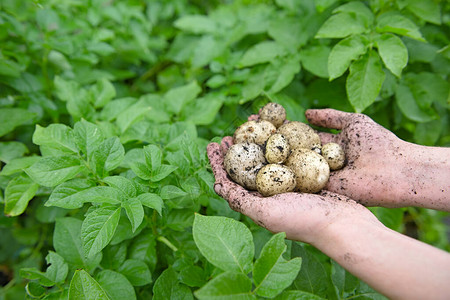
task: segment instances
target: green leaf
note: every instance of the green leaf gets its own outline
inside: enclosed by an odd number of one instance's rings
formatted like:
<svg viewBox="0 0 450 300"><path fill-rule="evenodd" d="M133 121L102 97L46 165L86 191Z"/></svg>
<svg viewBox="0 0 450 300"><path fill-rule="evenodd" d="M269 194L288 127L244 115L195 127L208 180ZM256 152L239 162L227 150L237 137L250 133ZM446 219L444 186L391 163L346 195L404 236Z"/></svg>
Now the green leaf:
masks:
<svg viewBox="0 0 450 300"><path fill-rule="evenodd" d="M428 122L417 124L414 134L414 139L417 144L431 146L435 145L438 140L444 128L443 124L442 124L441 120L436 120Z"/></svg>
<svg viewBox="0 0 450 300"><path fill-rule="evenodd" d="M7 176L24 171L24 170L32 165L41 159L41 157L37 156L32 156L28 157L24 157L18 158L12 160L3 167L0 173L0 175Z"/></svg>
<svg viewBox="0 0 450 300"><path fill-rule="evenodd" d="M315 46L304 49L301 53L301 60L304 68L315 75L324 78L328 78L328 71L327 60L329 56L330 52L330 48L326 46Z"/></svg>
<svg viewBox="0 0 450 300"><path fill-rule="evenodd" d="M205 33L214 33L217 29L216 24L213 20L206 16L202 15L187 15L189 16L184 16L175 21L174 26L182 30L198 34Z"/></svg>
<svg viewBox="0 0 450 300"><path fill-rule="evenodd" d="M124 275L133 286L143 286L148 284L152 282L152 279L150 271L144 261L136 259L128 259L122 264L118 270L120 273Z"/></svg>
<svg viewBox="0 0 450 300"><path fill-rule="evenodd" d="M395 12L390 12L379 15L377 19L376 30L381 33L388 32L394 33L402 35L407 36L414 39L425 42L425 41L420 32L416 24L406 17L402 15Z"/></svg>
<svg viewBox="0 0 450 300"><path fill-rule="evenodd" d="M114 170L120 165L124 158L125 154L125 150L118 137L110 137L99 144L97 148L92 155L92 163L95 173L102 177L108 172Z"/></svg>
<svg viewBox="0 0 450 300"><path fill-rule="evenodd" d="M102 250L102 255L101 266L105 269L109 269L116 270L125 262L127 254L127 244L125 243L121 243L119 244L113 245L109 245Z"/></svg>
<svg viewBox="0 0 450 300"><path fill-rule="evenodd" d="M151 145L144 146L143 148L146 162L149 169L153 171L153 170L157 169L161 166L162 158L162 152L160 148L158 146L150 144Z"/></svg>
<svg viewBox="0 0 450 300"><path fill-rule="evenodd" d="M110 299L115 300L121 300L125 299L136 300L136 294L134 288L124 275L110 270L104 270L98 273L96 277L98 282L104 291L106 291Z"/></svg>
<svg viewBox="0 0 450 300"><path fill-rule="evenodd" d="M297 73L299 73L301 68L300 63L300 58L297 56L293 56L286 61L279 70L279 72L278 76L276 80L271 87L268 92L271 93L276 93L280 91L291 83Z"/></svg>
<svg viewBox="0 0 450 300"><path fill-rule="evenodd" d="M137 193L136 187L134 183L129 179L125 177L121 176L110 176L105 178L102 180L110 186L116 189L121 191L122 193L128 197L135 197Z"/></svg>
<svg viewBox="0 0 450 300"><path fill-rule="evenodd" d="M177 169L179 167L171 165L164 164L160 166L157 169L153 170L152 175L150 179L152 182L156 182L160 181L165 178Z"/></svg>
<svg viewBox="0 0 450 300"><path fill-rule="evenodd" d="M121 209L116 207L105 207L101 208L97 208L88 214L83 222L81 230L81 234L83 242L84 253L89 258L98 253L105 247L108 245L112 238L118 225Z"/></svg>
<svg viewBox="0 0 450 300"><path fill-rule="evenodd" d="M414 121L419 122L429 122L437 118L437 114L433 111L428 110L424 111L419 107L413 94L409 87L405 83L401 83L397 86L396 93L396 102L402 113L408 118Z"/></svg>
<svg viewBox="0 0 450 300"><path fill-rule="evenodd" d="M18 126L22 125L30 120L35 117L35 113L33 113L21 108L0 108L0 137L3 136L12 131Z"/></svg>
<svg viewBox="0 0 450 300"><path fill-rule="evenodd" d="M272 61L276 57L284 55L285 51L284 47L273 41L263 41L253 46L244 53L238 64L239 67L245 67L252 66L257 64L264 63Z"/></svg>
<svg viewBox="0 0 450 300"><path fill-rule="evenodd" d="M71 102L76 101L77 97L81 96L80 95L80 91L79 93L80 88L78 83L74 81L67 81L58 76L55 76L54 80L54 84L56 95L63 101L67 102Z"/></svg>
<svg viewBox="0 0 450 300"><path fill-rule="evenodd" d="M249 230L244 224L229 218L210 216L203 216L196 213L193 228L193 234L194 240L199 250L207 259L211 263L217 267L225 271L230 271L241 272L248 275L252 267L252 262L254 254L253 238Z"/></svg>
<svg viewBox="0 0 450 300"><path fill-rule="evenodd" d="M354 276L343 268L337 263L333 259L332 261L331 278L334 285L337 289L340 298L345 298L346 295L350 293L354 293L355 289L359 286L359 279Z"/></svg>
<svg viewBox="0 0 450 300"><path fill-rule="evenodd" d="M92 299L101 300L110 300L106 292L95 279L94 279L84 270L76 270L74 275L70 283L69 294L68 299L71 300L84 300L84 299L88 300Z"/></svg>
<svg viewBox="0 0 450 300"><path fill-rule="evenodd" d="M7 163L16 158L23 156L24 154L29 152L28 149L25 144L19 142L13 141L9 142L0 142L0 161Z"/></svg>
<svg viewBox="0 0 450 300"><path fill-rule="evenodd" d="M30 283L29 281L25 287L25 288L27 295L31 297L32 298L40 298L44 297L47 291L48 290L36 282L31 281Z"/></svg>
<svg viewBox="0 0 450 300"><path fill-rule="evenodd" d="M431 1L410 0L408 3L407 8L414 14L418 17L426 21L437 25L441 25L441 14L439 2Z"/></svg>
<svg viewBox="0 0 450 300"><path fill-rule="evenodd" d="M241 273L233 272L226 272L219 275L210 281L200 289L195 292L195 296L200 300L204 299L231 300L237 299L241 300L248 299L256 299L255 295L252 294L252 283L250 279L245 275Z"/></svg>
<svg viewBox="0 0 450 300"><path fill-rule="evenodd" d="M103 79L98 80L96 84L90 90L92 94L94 105L96 108L103 107L111 101L116 95L116 91L114 87L110 81L105 78L101 78Z"/></svg>
<svg viewBox="0 0 450 300"><path fill-rule="evenodd" d="M297 257L287 262L282 256L287 247L284 241L285 233L278 233L271 238L265 245L262 250L260 256L256 261L253 268L253 279L256 286L255 291L257 295L270 298L274 297L280 293L286 288L291 285L293 281L296 277L300 269L302 260Z"/></svg>
<svg viewBox="0 0 450 300"><path fill-rule="evenodd" d="M283 293L274 299L279 300L324 300L327 298L323 298L317 295L312 294L304 291L296 290L291 290L283 292Z"/></svg>
<svg viewBox="0 0 450 300"><path fill-rule="evenodd" d="M375 207L371 207L370 210L385 226L393 230L397 231L401 231L404 224L403 219L405 211L405 209L403 208L393 208Z"/></svg>
<svg viewBox="0 0 450 300"><path fill-rule="evenodd" d="M367 31L366 23L364 19L358 15L354 13L338 13L328 18L316 34L315 38L344 38L351 35L361 34Z"/></svg>
<svg viewBox="0 0 450 300"><path fill-rule="evenodd" d="M78 219L70 217L56 219L53 237L53 245L57 253L64 258L65 261L77 268L85 268L90 269L98 265L101 259L101 253L93 258L85 258L81 237L81 233L82 221Z"/></svg>
<svg viewBox="0 0 450 300"><path fill-rule="evenodd" d="M17 77L15 78L20 77L20 73L22 72L24 68L14 61L12 60L4 59L3 56L0 62L0 75L4 76Z"/></svg>
<svg viewBox="0 0 450 300"><path fill-rule="evenodd" d="M70 154L77 154L79 150L75 142L73 132L71 128L63 124L52 124L47 127L42 127L37 124L32 139L34 144L49 147L59 151L62 153L59 155Z"/></svg>
<svg viewBox="0 0 450 300"><path fill-rule="evenodd" d="M136 198L131 198L122 203L122 207L124 208L132 226L132 231L135 232L135 230L139 227L143 220L144 216L144 210L141 202Z"/></svg>
<svg viewBox="0 0 450 300"><path fill-rule="evenodd" d="M170 267L163 271L156 281L153 287L153 300L165 300L169 299L174 300L189 300L193 299L192 293L188 287L180 283L178 279L177 273Z"/></svg>
<svg viewBox="0 0 450 300"><path fill-rule="evenodd" d="M222 94L216 94L210 93L204 97L198 98L195 102L190 105L186 106L183 110L184 119L197 125L208 125L212 123L216 117L222 105L225 100ZM215 77L213 77L207 82L209 83ZM215 76L221 76L220 74Z"/></svg>
<svg viewBox="0 0 450 300"><path fill-rule="evenodd" d="M76 143L78 147L82 152L86 154L89 159L91 155L97 148L104 139L103 133L98 126L83 119L75 124L73 131Z"/></svg>
<svg viewBox="0 0 450 300"><path fill-rule="evenodd" d="M324 266L315 256L302 246L295 241L292 245L291 255L297 257L302 257L302 265L299 273L293 284L296 289L303 291L308 292L321 297L328 298L327 289L328 291L328 286L329 276L326 271Z"/></svg>
<svg viewBox="0 0 450 300"><path fill-rule="evenodd" d="M383 61L386 66L392 73L398 77L400 77L403 68L407 65L408 59L408 52L406 47L403 43L401 39L396 36L392 34L383 34L376 39L376 44L380 55Z"/></svg>
<svg viewBox="0 0 450 300"><path fill-rule="evenodd" d="M8 184L5 191L5 204L4 211L5 215L13 217L13 216L17 216L23 213L27 207L29 202L35 195L38 189L38 184L34 183L29 177L25 175L21 175L11 180Z"/></svg>
<svg viewBox="0 0 450 300"><path fill-rule="evenodd" d="M84 169L80 161L77 157L73 156L57 156L55 157L45 157L41 159L25 170L25 171L31 178L34 181L40 185L48 187L53 187L74 177Z"/></svg>
<svg viewBox="0 0 450 300"><path fill-rule="evenodd" d="M93 183L87 180L76 178L57 186L50 196L48 201L45 204L45 206L55 206L67 209L81 208L86 202L96 203L119 204L123 199L125 195L121 195L119 190L113 187L99 186L92 187Z"/></svg>
<svg viewBox="0 0 450 300"><path fill-rule="evenodd" d="M357 1L353 1L351 2L350 2L340 6L334 10L333 9L333 14L340 13L352 13L363 19L365 27L367 28L372 25L374 18L374 16L372 12L364 3Z"/></svg>
<svg viewBox="0 0 450 300"><path fill-rule="evenodd" d="M355 35L344 39L338 42L332 49L329 55L328 60L328 67L329 79L330 81L341 76L348 68L353 60L357 60L360 56L366 53L367 49L367 40L363 36L359 35Z"/></svg>
<svg viewBox="0 0 450 300"><path fill-rule="evenodd" d="M52 251L49 251L49 253L46 258L47 264L49 264L49 267L47 268L46 273L47 277L55 283L64 283L65 280L68 274L69 269L67 264L62 257L58 254Z"/></svg>
<svg viewBox="0 0 450 300"><path fill-rule="evenodd" d="M356 112L361 112L373 103L380 92L385 75L382 69L380 59L378 55L375 51L372 50L358 60L353 62L350 67L350 73L347 79L346 86L348 97L350 102L355 109Z"/></svg>
<svg viewBox="0 0 450 300"><path fill-rule="evenodd" d="M192 82L186 85L174 88L168 91L164 96L164 101L169 111L177 115L178 115L185 106L186 105L197 97L201 91L200 87L196 81L192 81Z"/></svg>
<svg viewBox="0 0 450 300"><path fill-rule="evenodd" d="M191 287L201 287L205 285L206 284L205 271L201 268L197 266L188 266L183 268L180 272L179 277L181 282Z"/></svg>
<svg viewBox="0 0 450 300"><path fill-rule="evenodd" d="M146 193L139 195L136 199L144 206L154 209L161 215L162 208L164 205L164 203L161 197L156 194L150 193Z"/></svg>
<svg viewBox="0 0 450 300"><path fill-rule="evenodd" d="M160 194L161 198L165 200L172 199L185 196L187 195L187 193L179 188L179 187L172 185L166 185L162 187Z"/></svg>

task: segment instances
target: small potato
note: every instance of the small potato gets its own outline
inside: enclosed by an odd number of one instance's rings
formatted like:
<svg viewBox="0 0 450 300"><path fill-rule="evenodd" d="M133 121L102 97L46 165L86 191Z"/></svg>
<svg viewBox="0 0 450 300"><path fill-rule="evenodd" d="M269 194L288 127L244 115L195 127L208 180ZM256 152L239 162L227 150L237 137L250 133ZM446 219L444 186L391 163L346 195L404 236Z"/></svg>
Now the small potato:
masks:
<svg viewBox="0 0 450 300"><path fill-rule="evenodd" d="M261 168L256 177L256 184L258 192L264 196L271 196L277 194L283 193L290 192L294 190L296 186L296 181L294 172L286 166L278 164L269 164Z"/></svg>
<svg viewBox="0 0 450 300"><path fill-rule="evenodd" d="M238 144L235 144L230 147L227 152L224 159L224 166L229 176L238 184L250 190L256 190L256 176L258 172L266 163L263 151L259 145L252 143L242 143Z"/></svg>
<svg viewBox="0 0 450 300"><path fill-rule="evenodd" d="M279 127L283 124L286 119L286 112L283 106L277 103L269 102L271 103L266 104L261 110L259 114L261 120L265 120L271 122L274 126L278 128Z"/></svg>
<svg viewBox="0 0 450 300"><path fill-rule="evenodd" d="M233 137L233 141L235 144L247 142L251 143L255 143L259 145L263 145L272 134L276 132L276 127L268 121L262 120L256 121L249 121L243 124L239 127L236 130Z"/></svg>
<svg viewBox="0 0 450 300"><path fill-rule="evenodd" d="M337 170L341 169L344 165L345 161L345 156L343 148L338 144L330 142L330 143L325 144L322 148L322 155L327 161L329 165L331 170Z"/></svg>
<svg viewBox="0 0 450 300"><path fill-rule="evenodd" d="M288 157L290 152L290 148L287 139L281 134L272 134L267 141L265 151L265 156L268 163L275 164L283 163Z"/></svg>
<svg viewBox="0 0 450 300"><path fill-rule="evenodd" d="M319 135L308 125L301 122L295 121L287 123L278 128L277 133L283 134L287 139L289 143L291 150L298 148L308 148L306 149L320 148L321 144Z"/></svg>
<svg viewBox="0 0 450 300"><path fill-rule="evenodd" d="M285 164L296 174L297 188L300 192L315 193L323 189L328 182L330 171L328 164L324 158L312 150L302 148L294 149Z"/></svg>

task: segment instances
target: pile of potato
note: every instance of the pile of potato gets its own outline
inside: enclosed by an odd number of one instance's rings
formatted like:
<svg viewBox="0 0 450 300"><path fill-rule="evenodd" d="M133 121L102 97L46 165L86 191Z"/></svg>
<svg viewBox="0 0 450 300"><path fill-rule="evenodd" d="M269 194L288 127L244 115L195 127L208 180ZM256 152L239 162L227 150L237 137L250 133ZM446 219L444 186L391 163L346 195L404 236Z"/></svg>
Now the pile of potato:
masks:
<svg viewBox="0 0 450 300"><path fill-rule="evenodd" d="M324 188L328 181L331 170L338 170L344 166L345 155L341 146L335 143L329 143L322 146L319 136L309 125L296 121L286 121L286 110L278 103L269 103L260 110L259 120L247 122L238 127L233 136L233 144L228 150L225 156L224 167L231 178L237 183L249 190L256 190L264 196L271 196L276 194L295 191L310 193L315 193Z"/></svg>

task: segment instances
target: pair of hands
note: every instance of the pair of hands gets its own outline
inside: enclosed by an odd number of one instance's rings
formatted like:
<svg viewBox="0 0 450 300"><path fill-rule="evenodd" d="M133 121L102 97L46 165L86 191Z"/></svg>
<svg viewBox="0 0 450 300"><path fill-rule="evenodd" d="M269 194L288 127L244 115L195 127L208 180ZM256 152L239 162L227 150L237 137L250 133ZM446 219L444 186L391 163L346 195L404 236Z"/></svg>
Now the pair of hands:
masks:
<svg viewBox="0 0 450 300"><path fill-rule="evenodd" d="M279 194L271 197L263 197L256 192L251 192L230 180L223 166L224 155L232 143L232 137L224 137L220 145L214 142L208 145L207 152L216 181L214 187L216 193L228 201L231 208L248 216L257 223L273 232L279 232L284 231L289 239L303 241L314 245L321 243L320 239L326 237L325 233L330 226L337 223L343 224L354 224L355 220L380 224L373 214L362 205L394 207L405 206L398 202L398 197L392 197L392 189L401 184L395 181L394 171L409 145L404 142L365 115L348 113L330 109L306 110L306 116L310 123L317 126L341 130L339 134L319 133L323 144L329 142L335 142L342 145L346 154L347 164L343 169L331 173L329 181L325 189L318 194L292 193Z"/></svg>

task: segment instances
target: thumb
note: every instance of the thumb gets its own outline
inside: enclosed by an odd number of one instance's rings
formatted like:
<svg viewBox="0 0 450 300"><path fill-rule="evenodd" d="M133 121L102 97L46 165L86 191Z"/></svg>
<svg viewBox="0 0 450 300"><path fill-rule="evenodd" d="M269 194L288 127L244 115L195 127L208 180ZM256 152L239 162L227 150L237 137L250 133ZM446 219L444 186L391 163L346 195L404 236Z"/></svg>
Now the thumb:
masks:
<svg viewBox="0 0 450 300"><path fill-rule="evenodd" d="M350 113L340 111L332 109L308 109L305 113L306 117L311 124L314 125L326 128L336 129L340 130L346 125L349 118L352 114Z"/></svg>

